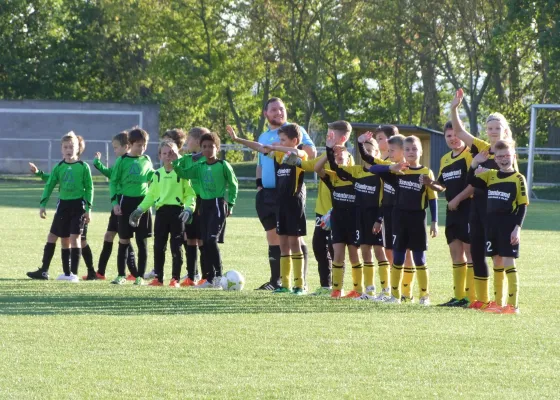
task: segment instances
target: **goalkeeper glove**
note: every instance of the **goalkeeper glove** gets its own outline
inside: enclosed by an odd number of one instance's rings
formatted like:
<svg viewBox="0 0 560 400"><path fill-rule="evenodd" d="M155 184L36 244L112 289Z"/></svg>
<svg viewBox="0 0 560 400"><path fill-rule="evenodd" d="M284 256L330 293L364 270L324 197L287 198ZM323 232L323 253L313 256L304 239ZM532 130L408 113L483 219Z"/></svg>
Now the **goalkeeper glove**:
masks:
<svg viewBox="0 0 560 400"><path fill-rule="evenodd" d="M320 227L323 229L328 231L331 230L331 213L332 209L331 209L326 214L321 217Z"/></svg>
<svg viewBox="0 0 560 400"><path fill-rule="evenodd" d="M188 208L185 208L179 215L179 219L181 220L183 224L190 224L192 221L192 217L193 213L192 209Z"/></svg>
<svg viewBox="0 0 560 400"><path fill-rule="evenodd" d="M299 157L296 152L290 152L285 154L282 160L282 163L285 164L295 166L301 166L302 161Z"/></svg>
<svg viewBox="0 0 560 400"><path fill-rule="evenodd" d="M144 212L140 209L138 208L132 212L129 218L129 224L133 227L137 227L140 219L142 216Z"/></svg>

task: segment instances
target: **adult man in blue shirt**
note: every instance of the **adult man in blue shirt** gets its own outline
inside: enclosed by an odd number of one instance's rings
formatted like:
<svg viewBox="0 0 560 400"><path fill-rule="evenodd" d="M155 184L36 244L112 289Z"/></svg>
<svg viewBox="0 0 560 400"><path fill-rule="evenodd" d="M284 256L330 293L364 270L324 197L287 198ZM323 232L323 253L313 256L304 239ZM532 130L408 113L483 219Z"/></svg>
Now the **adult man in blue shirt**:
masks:
<svg viewBox="0 0 560 400"><path fill-rule="evenodd" d="M270 280L262 285L258 290L273 290L279 287L280 271L280 253L279 238L276 232L276 175L274 165L274 160L259 153L256 174L256 182L257 188L256 205L257 213L262 225L266 232L269 247L268 251L271 275ZM268 130L259 135L258 142L262 144L270 144L279 142L278 129L288 123L285 105L280 98L272 97L264 104L263 114L268 122ZM316 150L313 142L307 132L300 127L303 135L301 148L307 153L310 159L316 158ZM304 257L304 275L307 280L307 247L302 237L302 250Z"/></svg>

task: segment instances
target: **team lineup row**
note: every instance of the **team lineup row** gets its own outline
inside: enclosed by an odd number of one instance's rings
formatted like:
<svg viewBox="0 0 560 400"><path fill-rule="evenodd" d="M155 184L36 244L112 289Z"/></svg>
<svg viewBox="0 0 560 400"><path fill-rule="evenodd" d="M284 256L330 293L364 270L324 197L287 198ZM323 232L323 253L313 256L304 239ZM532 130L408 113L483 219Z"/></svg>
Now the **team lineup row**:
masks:
<svg viewBox="0 0 560 400"><path fill-rule="evenodd" d="M430 305L427 260L426 207L431 211L431 236L437 236L437 192L444 191L448 205L446 215L446 236L452 256L454 297L443 305L465 307L500 313L518 313L518 280L514 259L518 257L520 231L528 204L524 178L516 169L514 142L510 141L507 121L499 114L490 115L486 123L489 143L473 137L462 127L457 111L462 99L462 91L458 91L452 104L451 121L445 127L445 137L451 151L443 157L437 179L429 168L420 165L422 147L418 138L400 136L395 126L383 126L358 138L360 155L366 165L358 166L343 147L351 132L351 125L344 120L329 124L326 153L318 157L307 133L299 125L287 123L284 104L277 97L267 101L263 110L269 129L254 142L238 137L229 125L226 130L232 139L260 152L257 173L257 214L267 234L271 277L260 289L284 293L304 294L306 290L306 246L302 239L306 234L304 173L315 171L321 178L318 190L313 248L318 263L321 286L315 294L397 303L412 300L412 283L416 274L420 293L419 304ZM186 139L181 130L168 131L158 151L163 167L154 172L149 158L144 154L148 134L139 128L114 137L113 148L119 157L110 171L96 159L94 165L110 179L112 213L97 272L88 260L80 239L81 225L88 222L93 193L89 167L78 159L80 146L78 138L70 134L63 137L62 148L64 159L54 168L47 181L42 201L41 217L45 216L44 207L55 186L60 184L60 198L40 269L27 275L45 279L57 236L63 238L63 279L75 280L81 251L88 267L87 279L103 279L115 232L119 232L118 276L112 283L125 283L127 263L136 284L142 284L147 258L146 238L152 233L150 207L156 207L153 285L162 285L166 243L169 237L173 259L171 286L215 287L220 280L222 268L218 243L223 241L225 222L236 201L237 181L229 163L215 158L220 143L217 135L196 128L187 135L187 155L178 154ZM342 290L346 247L351 264L353 289L345 295ZM490 302L487 257L493 257L495 300ZM180 283L183 244L187 251L187 277ZM381 290L376 294L373 256L378 262ZM197 246L201 252L202 279L196 281ZM138 250L138 267L129 241L134 235Z"/></svg>

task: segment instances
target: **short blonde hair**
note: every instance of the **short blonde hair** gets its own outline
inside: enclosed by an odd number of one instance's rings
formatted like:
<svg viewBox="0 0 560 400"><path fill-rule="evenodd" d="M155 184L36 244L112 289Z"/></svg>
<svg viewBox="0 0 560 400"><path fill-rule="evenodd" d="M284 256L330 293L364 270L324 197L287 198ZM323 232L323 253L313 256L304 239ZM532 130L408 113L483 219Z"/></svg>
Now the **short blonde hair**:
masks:
<svg viewBox="0 0 560 400"><path fill-rule="evenodd" d="M507 136L511 138L511 132L509 124L507 120L503 114L496 112L495 113L491 113L486 119L486 123L488 123L492 121L498 121L503 128L507 135Z"/></svg>
<svg viewBox="0 0 560 400"><path fill-rule="evenodd" d="M423 150L421 140L416 136L412 135L407 137L406 137L403 142L405 143L412 144L416 144L422 152Z"/></svg>
<svg viewBox="0 0 560 400"><path fill-rule="evenodd" d="M73 142L78 150L79 153L77 154L80 154L80 140L76 134L72 131L70 131L61 138L61 143L68 142Z"/></svg>

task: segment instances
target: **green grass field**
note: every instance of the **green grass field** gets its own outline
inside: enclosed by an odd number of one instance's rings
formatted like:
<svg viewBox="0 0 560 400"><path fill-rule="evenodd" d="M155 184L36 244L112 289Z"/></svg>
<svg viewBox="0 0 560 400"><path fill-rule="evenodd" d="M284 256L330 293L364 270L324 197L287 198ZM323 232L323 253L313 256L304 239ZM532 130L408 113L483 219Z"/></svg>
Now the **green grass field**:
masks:
<svg viewBox="0 0 560 400"><path fill-rule="evenodd" d="M227 292L128 286L119 287L100 281L71 284L55 281L39 282L26 279L25 272L39 267L44 243L51 221L39 219L37 207L42 188L37 182L0 182L1 244L0 261L0 399L121 398L417 398L476 399L557 398L560 385L560 274L558 266L560 235L560 203L532 203L522 235L521 258L519 263L521 315L492 315L461 309L423 308L415 304L392 305L261 293L253 291L269 277L264 233L254 213L254 190L242 188L235 214L228 220L226 242L221 248L225 269L239 269L248 281L243 292ZM431 240L428 261L431 272L431 297L434 304L451 298L451 269L442 226L439 237ZM99 254L109 213L107 185L96 185L96 207L87 237L96 258ZM315 260L310 256L310 287L318 286ZM61 270L58 246L50 274L55 277ZM116 249L107 270L110 277L116 273ZM313 217L314 192L309 193L308 216ZM311 245L312 222L310 218L307 242Z"/></svg>

